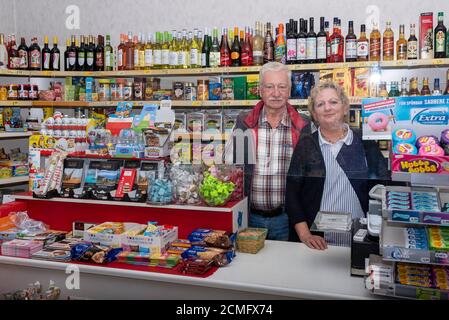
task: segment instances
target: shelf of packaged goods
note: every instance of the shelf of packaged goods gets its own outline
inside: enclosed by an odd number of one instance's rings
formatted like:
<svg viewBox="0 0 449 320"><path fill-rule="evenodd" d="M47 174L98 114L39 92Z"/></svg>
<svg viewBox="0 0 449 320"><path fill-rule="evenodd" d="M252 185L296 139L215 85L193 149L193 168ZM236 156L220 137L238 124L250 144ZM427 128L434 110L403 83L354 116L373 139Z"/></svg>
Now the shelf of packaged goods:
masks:
<svg viewBox="0 0 449 320"><path fill-rule="evenodd" d="M1 132L0 130L0 139L20 138L26 138L32 135L32 132L29 131L25 132Z"/></svg>
<svg viewBox="0 0 449 320"><path fill-rule="evenodd" d="M162 69L140 70L112 71L40 71L18 70L0 70L0 76L37 77L45 77L58 78L74 76L85 77L133 77L156 76L198 76L238 74L258 73L262 66L242 66L240 67L195 68L181 69ZM407 60L391 61L368 61L352 62L330 63L296 64L286 66L293 71L309 71L330 70L340 68L357 68L364 67L369 68L376 67L390 69L413 68L440 67L449 66L449 58L444 59Z"/></svg>
<svg viewBox="0 0 449 320"><path fill-rule="evenodd" d="M179 140L193 140L210 141L208 142L217 141L225 141L229 138L228 134L212 133L203 132L198 134L194 133L184 132L177 132L173 133L173 140L176 141L180 142Z"/></svg>
<svg viewBox="0 0 449 320"><path fill-rule="evenodd" d="M426 250L406 248L406 228L388 225L385 219L382 224L381 240L382 244L380 248L383 256L383 260L397 262L403 262L421 264L449 265L449 250Z"/></svg>
<svg viewBox="0 0 449 320"><path fill-rule="evenodd" d="M449 187L449 174L427 173L412 173L392 171L392 181L403 182L407 182L417 186L419 185L426 186L442 186Z"/></svg>
<svg viewBox="0 0 449 320"><path fill-rule="evenodd" d="M159 208L181 210L190 210L212 212L228 212L232 211L235 206L241 203L246 202L246 198L240 201L236 202L231 202L226 205L222 207L218 207L183 205L153 205L145 203L136 202L114 201L99 200L85 199L63 198L57 198L45 199L35 198L29 193L19 193L12 196L17 200L40 201L55 202L74 203L91 204L113 206L139 207L154 208Z"/></svg>
<svg viewBox="0 0 449 320"><path fill-rule="evenodd" d="M29 179L29 177L27 176L22 176L18 177L4 178L0 179L0 186L3 185L8 185L24 183L28 183Z"/></svg>

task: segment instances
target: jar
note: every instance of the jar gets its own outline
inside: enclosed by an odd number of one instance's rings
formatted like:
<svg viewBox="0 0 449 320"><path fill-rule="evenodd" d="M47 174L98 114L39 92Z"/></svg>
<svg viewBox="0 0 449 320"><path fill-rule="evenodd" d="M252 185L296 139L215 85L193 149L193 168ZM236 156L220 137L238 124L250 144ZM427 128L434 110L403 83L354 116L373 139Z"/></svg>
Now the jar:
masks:
<svg viewBox="0 0 449 320"><path fill-rule="evenodd" d="M386 82L380 82L379 89L379 97L384 97L384 98L388 97L388 93L386 85Z"/></svg>
<svg viewBox="0 0 449 320"><path fill-rule="evenodd" d="M125 85L124 83L123 94L123 100L126 101L131 101L133 98L133 82L131 81L126 81Z"/></svg>
<svg viewBox="0 0 449 320"><path fill-rule="evenodd" d="M164 174L158 177L151 178L149 182L148 195L148 202L151 204L162 205L169 204L173 202L173 186L172 182L169 177L168 170Z"/></svg>
<svg viewBox="0 0 449 320"><path fill-rule="evenodd" d="M127 82L125 79L119 78L121 79L116 79L117 91L117 101L125 100L124 99L124 89Z"/></svg>
<svg viewBox="0 0 449 320"><path fill-rule="evenodd" d="M100 79L99 82L99 89L98 91L99 101L110 101L111 99L111 95L110 80L108 79Z"/></svg>
<svg viewBox="0 0 449 320"><path fill-rule="evenodd" d="M30 85L29 90L29 99L32 100L38 100L38 93L39 93L38 89L38 85Z"/></svg>
<svg viewBox="0 0 449 320"><path fill-rule="evenodd" d="M209 80L198 80L197 83L197 99L200 100L209 100Z"/></svg>
<svg viewBox="0 0 449 320"><path fill-rule="evenodd" d="M134 78L134 82L133 87L134 91L134 100L139 100L139 101L144 99L145 85L145 78Z"/></svg>
<svg viewBox="0 0 449 320"><path fill-rule="evenodd" d="M201 165L184 164L178 163L174 163L169 167L170 173L170 178L173 184L174 194L174 199L176 204L185 204L189 205L198 204L200 201L198 186L202 180L202 169Z"/></svg>
<svg viewBox="0 0 449 320"><path fill-rule="evenodd" d="M173 100L182 100L184 97L184 84L181 82L174 82L173 85Z"/></svg>
<svg viewBox="0 0 449 320"><path fill-rule="evenodd" d="M115 80L116 79L111 79L110 82L111 96L111 100L114 101L118 101L119 99L118 86Z"/></svg>
<svg viewBox="0 0 449 320"><path fill-rule="evenodd" d="M231 168L226 165L222 165L218 166L213 166L204 172L204 177L199 187L200 196L205 203L210 206L221 206L226 205L233 195L233 194L236 189L234 182L230 181L231 175ZM243 178L240 174L238 178L236 174L235 180L239 185L239 189L235 197L238 198L243 190Z"/></svg>
<svg viewBox="0 0 449 320"><path fill-rule="evenodd" d="M20 84L19 86L18 95L18 99L21 100L28 100L29 96L29 90L28 86L30 86L25 84Z"/></svg>
<svg viewBox="0 0 449 320"><path fill-rule="evenodd" d="M196 101L197 99L197 92L194 83L188 82L184 84L184 100L192 101Z"/></svg>
<svg viewBox="0 0 449 320"><path fill-rule="evenodd" d="M8 100L17 100L18 98L18 85L14 84L10 84L8 87Z"/></svg>
<svg viewBox="0 0 449 320"><path fill-rule="evenodd" d="M8 98L8 91L6 86L0 86L0 100L7 100Z"/></svg>

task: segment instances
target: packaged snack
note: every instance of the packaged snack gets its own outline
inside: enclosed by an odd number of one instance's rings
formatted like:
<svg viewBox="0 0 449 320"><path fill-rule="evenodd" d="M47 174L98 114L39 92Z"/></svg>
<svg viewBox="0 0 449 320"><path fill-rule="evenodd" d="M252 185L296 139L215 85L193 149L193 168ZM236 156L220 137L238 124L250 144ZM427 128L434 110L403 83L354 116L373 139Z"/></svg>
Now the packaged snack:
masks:
<svg viewBox="0 0 449 320"><path fill-rule="evenodd" d="M92 196L96 199L105 200L109 199L111 191L116 190L120 173L120 168L123 162L116 160L108 160L100 163L100 167L97 172L96 186L92 191Z"/></svg>
<svg viewBox="0 0 449 320"><path fill-rule="evenodd" d="M117 255L122 251L122 248L113 248L109 247L90 244L76 244L71 250L71 258L78 261L85 262L89 262L99 264L103 264L111 262L115 260Z"/></svg>
<svg viewBox="0 0 449 320"><path fill-rule="evenodd" d="M250 100L255 100L260 99L259 92L259 75L247 75L247 99Z"/></svg>
<svg viewBox="0 0 449 320"><path fill-rule="evenodd" d="M62 189L61 196L64 197L73 197L75 192L79 194L81 193L81 190L74 191L76 189L80 189L83 177L84 169L83 171L84 165L84 159L64 159L64 169L62 185Z"/></svg>
<svg viewBox="0 0 449 320"><path fill-rule="evenodd" d="M221 82L219 77L213 77L209 78L209 100L220 100L222 95L222 87Z"/></svg>
<svg viewBox="0 0 449 320"><path fill-rule="evenodd" d="M369 97L369 84L370 72L369 68L354 68L353 71L353 87L352 85L353 90L352 95L358 97Z"/></svg>
<svg viewBox="0 0 449 320"><path fill-rule="evenodd" d="M233 78L223 78L222 81L222 100L234 100L234 85Z"/></svg>
<svg viewBox="0 0 449 320"><path fill-rule="evenodd" d="M233 247L235 240L235 234L231 234L225 231L220 230L202 229L196 229L188 236L188 240L195 246L206 246L218 248L222 248L227 249Z"/></svg>
<svg viewBox="0 0 449 320"><path fill-rule="evenodd" d="M237 100L246 100L247 89L246 85L247 85L245 76L238 76L233 78L234 99Z"/></svg>

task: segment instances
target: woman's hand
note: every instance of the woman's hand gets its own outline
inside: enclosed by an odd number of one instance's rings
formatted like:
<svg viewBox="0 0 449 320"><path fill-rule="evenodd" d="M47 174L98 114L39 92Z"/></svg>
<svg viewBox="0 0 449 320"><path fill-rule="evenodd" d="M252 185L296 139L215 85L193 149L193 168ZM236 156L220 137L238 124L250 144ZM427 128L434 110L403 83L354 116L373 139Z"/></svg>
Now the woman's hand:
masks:
<svg viewBox="0 0 449 320"><path fill-rule="evenodd" d="M313 235L310 233L306 234L308 235L302 236L301 235L300 240L310 248L319 250L323 250L327 249L327 244L323 237Z"/></svg>

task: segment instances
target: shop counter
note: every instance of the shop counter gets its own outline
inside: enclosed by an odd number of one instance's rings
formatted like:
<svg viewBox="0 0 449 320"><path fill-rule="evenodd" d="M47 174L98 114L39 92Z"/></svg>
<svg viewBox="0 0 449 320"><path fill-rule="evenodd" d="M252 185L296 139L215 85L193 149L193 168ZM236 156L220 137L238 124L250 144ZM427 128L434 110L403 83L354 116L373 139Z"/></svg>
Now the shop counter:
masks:
<svg viewBox="0 0 449 320"><path fill-rule="evenodd" d="M77 265L64 263L0 256L0 293L24 287L33 282L40 281L45 288L52 279L62 290L62 298L95 299L229 299L237 300L242 299L372 299L376 298L365 289L363 278L350 276L350 248L330 247L325 251L318 251L307 248L304 244L276 241L266 241L264 248L257 254L238 253L231 265L220 268L210 276L205 278L103 267L96 265ZM65 271L69 265L79 269L79 290L73 270ZM70 291L66 286L66 282L72 289Z"/></svg>

